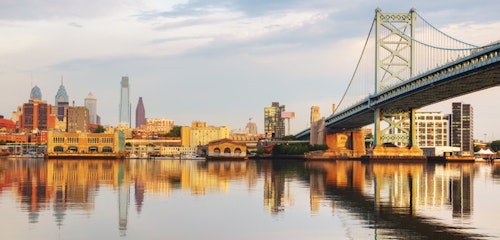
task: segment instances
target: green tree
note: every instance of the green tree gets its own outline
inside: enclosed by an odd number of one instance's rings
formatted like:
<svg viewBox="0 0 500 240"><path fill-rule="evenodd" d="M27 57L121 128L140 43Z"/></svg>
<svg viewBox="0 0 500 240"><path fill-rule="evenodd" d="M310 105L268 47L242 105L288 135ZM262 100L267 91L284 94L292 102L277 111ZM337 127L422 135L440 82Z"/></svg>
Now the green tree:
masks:
<svg viewBox="0 0 500 240"><path fill-rule="evenodd" d="M288 135L286 136L285 136L281 139L287 141L293 140L297 140L296 139L294 135Z"/></svg>
<svg viewBox="0 0 500 240"><path fill-rule="evenodd" d="M181 137L181 126L174 126L172 130L163 136L168 137Z"/></svg>
<svg viewBox="0 0 500 240"><path fill-rule="evenodd" d="M490 145L492 151L496 152L500 150L500 140L494 140L496 141L492 141Z"/></svg>
<svg viewBox="0 0 500 240"><path fill-rule="evenodd" d="M97 125L99 126L92 132L95 133L104 133L105 132L105 128L101 125Z"/></svg>

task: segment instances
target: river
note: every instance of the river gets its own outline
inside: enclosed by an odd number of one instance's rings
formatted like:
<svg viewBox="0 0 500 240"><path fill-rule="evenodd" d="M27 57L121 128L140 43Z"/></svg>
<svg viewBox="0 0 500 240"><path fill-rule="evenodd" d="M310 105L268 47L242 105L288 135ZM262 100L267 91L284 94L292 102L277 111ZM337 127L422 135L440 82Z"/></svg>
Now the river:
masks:
<svg viewBox="0 0 500 240"><path fill-rule="evenodd" d="M253 160L237 162L214 162L197 160L67 160L18 159L0 158L0 239L288 239L500 239L500 226L497 219L500 213L500 163L452 163L442 164L411 162L392 162L328 161L308 162L296 160Z"/></svg>

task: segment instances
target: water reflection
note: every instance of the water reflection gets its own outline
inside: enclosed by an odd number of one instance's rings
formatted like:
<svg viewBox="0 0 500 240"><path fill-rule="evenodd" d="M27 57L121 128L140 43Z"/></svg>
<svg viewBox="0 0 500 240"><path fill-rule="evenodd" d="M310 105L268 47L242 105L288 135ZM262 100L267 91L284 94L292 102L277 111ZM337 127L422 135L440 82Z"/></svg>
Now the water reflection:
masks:
<svg viewBox="0 0 500 240"><path fill-rule="evenodd" d="M440 223L431 218L418 214L418 210L433 207L445 208L451 206L453 218L458 218L462 220L469 217L472 213L473 207L473 184L474 163L469 163L439 165L420 163L379 163L363 164L359 162L345 161L335 162L315 162L307 163L306 166L311 169L311 206L315 206L318 200L324 198L330 198L364 221L371 228L376 229L377 235L387 237L402 236L403 238L448 239L486 237L480 234L469 234L464 232L465 228L450 226Z"/></svg>
<svg viewBox="0 0 500 240"><path fill-rule="evenodd" d="M402 163L381 162L369 163L353 161L306 162L300 161L271 161L211 162L187 160L138 160L122 161L100 160L75 160L1 159L0 164L0 196L4 191L12 192L21 210L28 213L28 222L36 225L42 212L52 212L53 220L58 226L63 226L69 210L77 210L91 215L95 210L98 192L103 188L110 188L116 193L117 223L120 236L127 236L130 201L132 193L135 212L140 215L148 196L172 197L176 190L187 191L193 196L231 192L231 184L241 185L248 191L263 191L262 197L264 212L271 216L282 215L289 209L294 208L298 185L303 186L309 197L309 212L314 215L326 207L334 214L342 209L359 222L362 228L373 230L374 238L459 239L488 237L483 229L476 231L473 226L453 223L468 221L474 214L474 179L482 170L498 184L500 177L500 164L481 165L470 163L450 164Z"/></svg>

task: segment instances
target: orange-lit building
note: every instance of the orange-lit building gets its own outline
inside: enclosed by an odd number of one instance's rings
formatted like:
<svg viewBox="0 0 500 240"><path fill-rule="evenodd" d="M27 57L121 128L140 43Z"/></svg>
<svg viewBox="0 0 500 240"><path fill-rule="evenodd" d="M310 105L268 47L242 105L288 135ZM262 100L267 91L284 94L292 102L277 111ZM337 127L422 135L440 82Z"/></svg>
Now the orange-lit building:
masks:
<svg viewBox="0 0 500 240"><path fill-rule="evenodd" d="M53 129L56 125L56 115L52 113L52 106L43 101L40 89L36 86L32 88L29 101L28 103L23 104L22 109L22 114L19 119L19 127L21 131L42 130L46 130Z"/></svg>
<svg viewBox="0 0 500 240"><path fill-rule="evenodd" d="M52 114L51 105L44 102L40 100L30 100L30 102L23 104L22 110L22 114L20 117L20 124L19 129L28 131L36 129L41 130L46 130L53 129L56 124L56 115Z"/></svg>
<svg viewBox="0 0 500 240"><path fill-rule="evenodd" d="M4 118L1 114L0 117L0 132L15 132L16 128L16 124L11 120L5 119Z"/></svg>

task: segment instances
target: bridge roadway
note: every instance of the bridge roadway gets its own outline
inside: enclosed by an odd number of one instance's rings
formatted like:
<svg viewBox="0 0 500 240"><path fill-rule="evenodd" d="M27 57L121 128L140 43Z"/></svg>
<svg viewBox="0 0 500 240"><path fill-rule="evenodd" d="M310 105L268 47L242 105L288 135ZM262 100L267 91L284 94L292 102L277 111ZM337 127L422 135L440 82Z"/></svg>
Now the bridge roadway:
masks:
<svg viewBox="0 0 500 240"><path fill-rule="evenodd" d="M325 126L329 129L350 129L362 127L370 124L374 122L374 109L379 108L402 109L416 109L455 97L493 87L500 85L500 44L495 44L473 54L427 72L377 94L371 95L365 99L347 109L329 116L326 120ZM296 139L309 139L310 129L307 129L296 135Z"/></svg>

